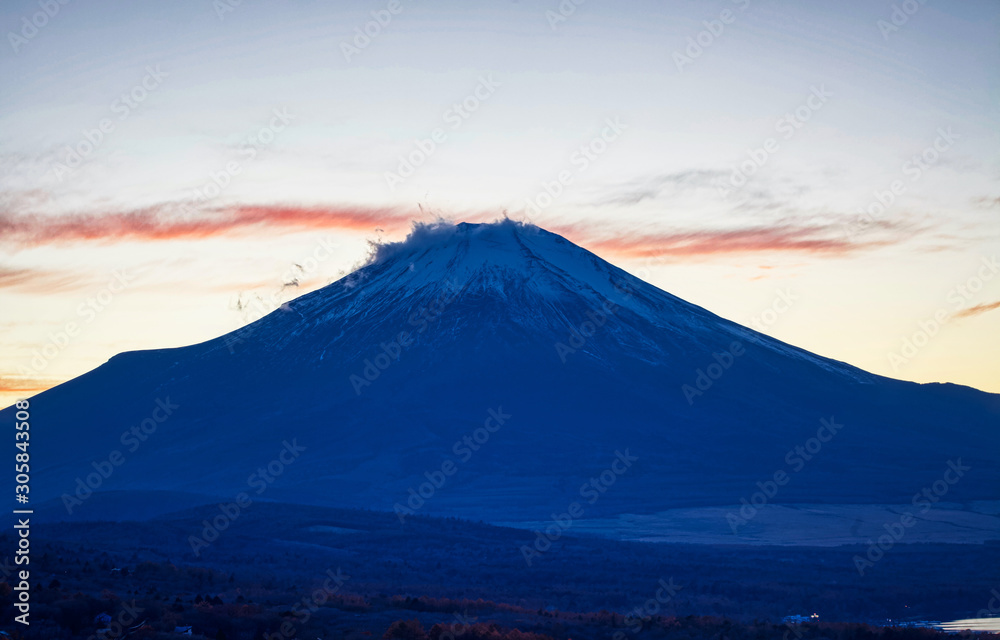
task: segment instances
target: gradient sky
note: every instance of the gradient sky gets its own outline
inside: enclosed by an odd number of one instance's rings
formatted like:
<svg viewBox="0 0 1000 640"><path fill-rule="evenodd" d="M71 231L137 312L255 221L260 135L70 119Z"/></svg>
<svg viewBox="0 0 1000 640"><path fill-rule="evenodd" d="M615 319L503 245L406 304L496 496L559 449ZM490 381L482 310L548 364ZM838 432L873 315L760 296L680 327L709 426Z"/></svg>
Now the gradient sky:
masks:
<svg viewBox="0 0 1000 640"><path fill-rule="evenodd" d="M0 59L0 406L88 371L120 351L186 345L235 329L281 303L337 279L365 260L371 239L401 239L413 220L491 220L503 214L534 221L690 302L804 348L884 375L923 382L948 380L1000 393L1000 153L1000 4L994 1L809 3L732 0L687 2L453 1L290 2L186 0L149 3L68 0L67 4L9 1L0 10L7 41ZM436 148L403 180L386 177L429 139ZM374 13L386 21L368 41L354 39Z"/></svg>

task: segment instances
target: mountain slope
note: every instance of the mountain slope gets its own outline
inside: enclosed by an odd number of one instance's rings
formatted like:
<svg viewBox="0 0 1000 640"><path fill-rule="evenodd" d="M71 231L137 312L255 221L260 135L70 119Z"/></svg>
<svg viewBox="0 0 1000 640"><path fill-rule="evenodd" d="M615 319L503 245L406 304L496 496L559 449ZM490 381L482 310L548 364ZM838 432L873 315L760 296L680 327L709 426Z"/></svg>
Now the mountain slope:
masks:
<svg viewBox="0 0 1000 640"><path fill-rule="evenodd" d="M106 479L91 476L99 491L175 491L231 499L243 490L267 500L386 509L405 502L424 482L437 482L419 508L429 512L499 520L543 520L581 498L580 486L609 469L619 452L638 459L586 504L587 518L657 512L671 507L737 505L782 469L793 477L771 501L785 503L910 503L913 494L940 479L952 458L974 469L950 490L948 501L1000 499L1000 397L953 385L914 385L877 376L755 333L645 283L558 236L527 224L503 223L418 226L405 242L380 246L370 263L342 280L293 301L240 331L191 347L120 354L98 369L31 399L35 432L33 501L69 496L118 449L121 461ZM829 418L842 427L816 452L788 457L796 446L805 446ZM293 443L296 455L281 452ZM0 418L13 421L10 408Z"/></svg>

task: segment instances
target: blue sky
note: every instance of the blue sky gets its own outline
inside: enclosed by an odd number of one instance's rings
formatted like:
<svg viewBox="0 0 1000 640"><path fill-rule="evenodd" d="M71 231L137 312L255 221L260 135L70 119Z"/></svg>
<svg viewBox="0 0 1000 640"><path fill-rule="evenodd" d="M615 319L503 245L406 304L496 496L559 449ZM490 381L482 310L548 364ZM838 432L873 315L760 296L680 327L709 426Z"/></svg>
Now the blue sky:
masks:
<svg viewBox="0 0 1000 640"><path fill-rule="evenodd" d="M368 239L405 236L411 219L489 220L506 211L562 234L676 295L746 325L769 309L775 320L757 328L795 344L885 375L921 381L948 380L1000 392L999 281L985 265L999 253L998 5L994 2L597 2L341 2L229 2L205 0L134 4L6 2L0 12L7 39L0 67L0 326L4 333L0 390L6 400L78 375L122 350L180 345L215 336L249 320L241 301L287 299L331 281L365 258ZM139 274L92 316L77 310L106 288L116 270ZM901 364L900 351L942 309L941 329ZM286 275L322 245L336 248L290 287ZM32 365L31 359L74 320L80 333ZM403 181L390 178L410 156L419 163Z"/></svg>

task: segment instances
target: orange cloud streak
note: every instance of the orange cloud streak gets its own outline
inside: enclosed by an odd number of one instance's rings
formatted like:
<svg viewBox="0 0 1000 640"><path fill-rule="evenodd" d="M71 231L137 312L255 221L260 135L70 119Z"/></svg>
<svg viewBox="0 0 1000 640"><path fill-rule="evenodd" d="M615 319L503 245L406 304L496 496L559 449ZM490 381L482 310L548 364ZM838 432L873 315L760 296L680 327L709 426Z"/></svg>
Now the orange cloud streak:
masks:
<svg viewBox="0 0 1000 640"><path fill-rule="evenodd" d="M9 407L21 399L32 397L53 387L66 381L62 379L48 379L30 380L19 382L6 378L0 378L0 409Z"/></svg>
<svg viewBox="0 0 1000 640"><path fill-rule="evenodd" d="M366 231L379 227L388 230L405 228L414 216L410 213L394 208L334 207L289 206L240 206L188 214L179 208L157 207L127 212L73 214L61 216L0 212L0 241L24 247L78 241L98 241L109 242L135 240L202 239L266 229L273 231L302 231L326 229L340 229Z"/></svg>
<svg viewBox="0 0 1000 640"><path fill-rule="evenodd" d="M965 309L954 314L954 318L963 318L978 315L995 309L1000 308L1000 301L990 303L975 305L975 306Z"/></svg>
<svg viewBox="0 0 1000 640"><path fill-rule="evenodd" d="M195 212L165 205L130 212L90 213L53 216L0 212L0 241L22 247L81 241L106 242L212 238L263 231L286 232L335 229L357 231L370 231L379 228L391 233L405 230L418 215L400 208L373 208L340 206L310 207L291 205L245 205ZM640 234L611 235L595 230L593 225L570 225L549 228L597 252L632 257L679 257L754 252L801 252L841 255L860 249L890 244L887 240L856 240L839 233L834 225L778 225L731 229L708 229ZM496 215L478 212L465 217L470 220L486 220Z"/></svg>
<svg viewBox="0 0 1000 640"><path fill-rule="evenodd" d="M18 269L5 267L0 264L0 289L11 289L29 293L53 293L74 290L88 279L71 271L59 271L44 269L22 268Z"/></svg>
<svg viewBox="0 0 1000 640"><path fill-rule="evenodd" d="M796 226L780 225L776 226L733 229L683 231L662 233L634 234L623 236L602 236L594 234L590 229L571 226L560 227L557 232L572 238L597 253L607 253L636 258L661 257L687 257L723 254L759 252L800 252L830 255L843 255L859 249L887 245L888 241L883 240L853 241L849 238L837 235L837 228L833 226Z"/></svg>

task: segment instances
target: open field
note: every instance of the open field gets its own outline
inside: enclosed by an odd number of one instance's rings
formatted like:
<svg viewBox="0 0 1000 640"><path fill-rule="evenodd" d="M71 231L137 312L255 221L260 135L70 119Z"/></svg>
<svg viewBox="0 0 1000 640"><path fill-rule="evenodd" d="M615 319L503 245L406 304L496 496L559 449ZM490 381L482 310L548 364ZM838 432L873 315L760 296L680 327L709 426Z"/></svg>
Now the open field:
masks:
<svg viewBox="0 0 1000 640"><path fill-rule="evenodd" d="M581 520L573 525L574 533L599 535L620 540L718 545L744 545L830 547L849 545L864 545L886 533L885 527L898 523L905 514L912 513L914 521L895 544L979 544L1000 539L1000 503L981 501L965 505L941 503L926 510L912 505L766 505L760 509L741 511L738 506L673 509L650 515L627 514L614 518ZM549 522L506 522L508 526L529 529L544 528Z"/></svg>

